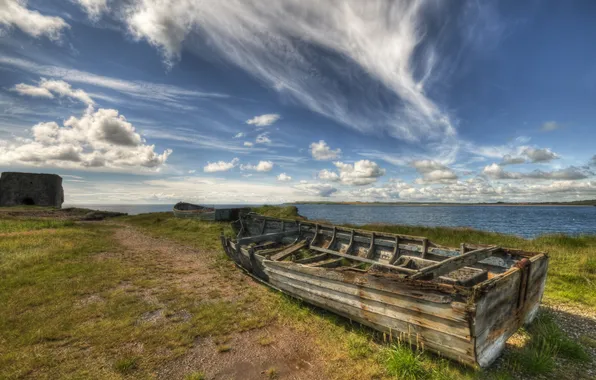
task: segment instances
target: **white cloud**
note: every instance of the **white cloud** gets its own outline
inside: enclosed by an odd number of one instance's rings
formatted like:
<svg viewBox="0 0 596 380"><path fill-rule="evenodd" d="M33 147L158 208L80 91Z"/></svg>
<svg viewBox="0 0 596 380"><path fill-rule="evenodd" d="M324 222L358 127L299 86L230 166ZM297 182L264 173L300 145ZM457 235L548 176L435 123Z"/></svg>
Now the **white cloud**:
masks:
<svg viewBox="0 0 596 380"><path fill-rule="evenodd" d="M50 98L51 100L55 96L46 88L29 85L22 83L15 85L12 91L15 91L22 95L25 95L33 97L39 97Z"/></svg>
<svg viewBox="0 0 596 380"><path fill-rule="evenodd" d="M237 166L239 162L239 158L235 158L231 160L233 161L227 162L223 161L213 162L208 162L208 164L203 168L204 172L210 173L217 172L228 171Z"/></svg>
<svg viewBox="0 0 596 380"><path fill-rule="evenodd" d="M442 164L436 161L432 160L417 160L411 162L411 166L415 168L422 176L422 178L417 179L417 183L441 183L452 182L458 179L457 174L453 170Z"/></svg>
<svg viewBox="0 0 596 380"><path fill-rule="evenodd" d="M312 195L323 197L328 197L337 192L338 190L332 186L328 184L311 184L301 181L300 184L296 185L295 188Z"/></svg>
<svg viewBox="0 0 596 380"><path fill-rule="evenodd" d="M155 145L146 145L144 140L136 131L133 125L127 121L125 117L113 109L100 109L96 111L89 107L81 118L71 117L65 121L62 128L56 122L39 123L32 127L32 139L18 139L13 142L4 141L0 146L0 164L20 164L34 166L43 166L73 168L92 168L123 169L137 167L143 167L153 169L158 169L164 164L172 151L168 149L161 154L155 153Z"/></svg>
<svg viewBox="0 0 596 380"><path fill-rule="evenodd" d="M281 174L277 176L277 180L280 181L285 182L293 180L291 179L293 178L285 173L281 173Z"/></svg>
<svg viewBox="0 0 596 380"><path fill-rule="evenodd" d="M578 180L587 178L589 173L583 170L573 166L563 169L551 171L550 172L539 170L535 170L529 173L511 172L505 171L499 164L494 163L483 168L483 174L493 179L525 179L548 180Z"/></svg>
<svg viewBox="0 0 596 380"><path fill-rule="evenodd" d="M322 180L327 181L336 182L340 180L339 176L340 175L335 172L330 171L326 169L322 169L318 174L318 178Z"/></svg>
<svg viewBox="0 0 596 380"><path fill-rule="evenodd" d="M46 16L26 8L27 2L22 0L0 0L0 27L10 28L17 27L23 32L33 37L37 38L42 36L46 36L52 40L58 40L63 29L69 28L69 26L61 17Z"/></svg>
<svg viewBox="0 0 596 380"><path fill-rule="evenodd" d="M503 160L500 165L510 165L521 164L526 163L526 158L517 156L513 156L509 154L503 156Z"/></svg>
<svg viewBox="0 0 596 380"><path fill-rule="evenodd" d="M341 149L332 150L323 139L318 142L314 142L310 144L310 148L312 157L316 160L329 160L338 159L341 155Z"/></svg>
<svg viewBox="0 0 596 380"><path fill-rule="evenodd" d="M83 9L91 20L98 20L102 13L106 12L108 9L107 0L75 0Z"/></svg>
<svg viewBox="0 0 596 380"><path fill-rule="evenodd" d="M252 147L254 144L251 142L246 141L242 144L246 147Z"/></svg>
<svg viewBox="0 0 596 380"><path fill-rule="evenodd" d="M545 132L552 131L558 129L560 129L562 126L555 121L548 121L544 123L543 123L540 129L540 130Z"/></svg>
<svg viewBox="0 0 596 380"><path fill-rule="evenodd" d="M258 161L260 162L256 165L249 164L240 166L241 170L251 170L259 172L267 172L271 171L274 165L273 162L269 161Z"/></svg>
<svg viewBox="0 0 596 380"><path fill-rule="evenodd" d="M360 186L373 183L381 176L385 174L385 169L380 168L375 162L368 160L360 160L353 164L349 164L341 162L334 162L334 164L339 170L339 180L342 184ZM329 172L320 172L319 177L322 173L328 179L333 179L334 175Z"/></svg>
<svg viewBox="0 0 596 380"><path fill-rule="evenodd" d="M271 143L271 139L269 138L267 133L263 133L258 135L255 141L258 144L269 144Z"/></svg>
<svg viewBox="0 0 596 380"><path fill-rule="evenodd" d="M188 170L188 174L192 174L196 173L196 170Z"/></svg>
<svg viewBox="0 0 596 380"><path fill-rule="evenodd" d="M558 155L547 148L540 149L529 147L523 151L523 154L527 156L531 163L536 163L549 162L555 159L557 159L560 157Z"/></svg>
<svg viewBox="0 0 596 380"><path fill-rule="evenodd" d="M280 119L280 115L276 114L263 114L265 115L256 116L251 119L247 120L246 123L248 124L257 126L262 127L271 125Z"/></svg>
<svg viewBox="0 0 596 380"><path fill-rule="evenodd" d="M241 138L245 136L245 133L241 132L237 133L234 137L235 138Z"/></svg>
<svg viewBox="0 0 596 380"><path fill-rule="evenodd" d="M54 94L62 97L67 97L78 100L88 105L92 105L95 103L88 94L84 90L78 89L73 89L69 83L61 80L50 80L43 78L41 78L37 87L22 83L17 85L12 89L22 95L25 95L37 97L41 97L54 98Z"/></svg>
<svg viewBox="0 0 596 380"><path fill-rule="evenodd" d="M206 40L226 58L280 92L314 111L334 119L341 123L365 132L387 131L392 136L413 141L418 139L437 138L456 134L448 114L427 96L429 84L441 70L435 70L437 65L443 63L432 40L426 38L425 16L441 13L441 6L422 1L386 2L330 2L315 0L290 0L272 3L255 0L233 0L210 3L209 7L200 6L194 1L136 0L124 15L131 34L138 39L144 39L161 50L167 62L177 59L183 47L200 54L204 50L200 42ZM313 58L312 49L324 49L335 53L357 68L346 70L346 64L326 64ZM337 83L350 80L358 89L349 93L362 93L356 101L350 100ZM369 83L380 83L396 100L387 106L385 99L391 98L374 90ZM354 71L370 76L370 81L353 81Z"/></svg>
<svg viewBox="0 0 596 380"><path fill-rule="evenodd" d="M225 98L230 97L225 94L204 92L192 90L176 86L150 82L125 80L118 78L102 76L91 73L58 66L41 65L25 60L18 58L4 56L0 55L0 65L5 65L14 67L43 76L59 78L70 83L84 83L120 92L129 96L144 100L154 101L171 106L183 107L182 101L194 98Z"/></svg>

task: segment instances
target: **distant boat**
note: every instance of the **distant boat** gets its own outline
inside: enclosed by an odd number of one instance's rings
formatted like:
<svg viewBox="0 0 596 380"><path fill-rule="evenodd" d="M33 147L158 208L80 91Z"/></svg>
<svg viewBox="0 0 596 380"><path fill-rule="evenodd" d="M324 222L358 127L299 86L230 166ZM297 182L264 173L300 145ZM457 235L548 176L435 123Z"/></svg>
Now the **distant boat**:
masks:
<svg viewBox="0 0 596 380"><path fill-rule="evenodd" d="M178 202L173 208L174 215L178 218L189 218L201 220L222 221L227 221L238 220L240 216L250 212L250 208L217 208L209 207L183 202Z"/></svg>

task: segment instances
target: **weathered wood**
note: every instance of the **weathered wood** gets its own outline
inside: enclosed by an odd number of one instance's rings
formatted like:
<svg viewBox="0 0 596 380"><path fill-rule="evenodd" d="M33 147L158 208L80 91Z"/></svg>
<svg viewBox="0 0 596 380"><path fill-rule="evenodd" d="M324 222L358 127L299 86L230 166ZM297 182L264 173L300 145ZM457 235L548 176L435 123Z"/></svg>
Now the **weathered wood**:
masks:
<svg viewBox="0 0 596 380"><path fill-rule="evenodd" d="M269 239L275 239L299 233L298 232L297 230L288 230L288 231L272 233L260 235L249 237L242 238L237 241L237 244L242 245L250 243L255 242L261 241Z"/></svg>
<svg viewBox="0 0 596 380"><path fill-rule="evenodd" d="M375 238L375 234L374 231L371 235L370 240L370 245L367 252L367 257L368 259L372 259L374 255Z"/></svg>
<svg viewBox="0 0 596 380"><path fill-rule="evenodd" d="M295 261L295 263L300 264L308 264L323 260L329 256L328 254L324 253L317 255L301 259Z"/></svg>
<svg viewBox="0 0 596 380"><path fill-rule="evenodd" d="M343 258L330 258L328 259L323 261L310 264L309 266L313 267L332 268L338 267L341 266Z"/></svg>
<svg viewBox="0 0 596 380"><path fill-rule="evenodd" d="M331 250L311 245L310 249L348 259L365 263L372 264L380 266L388 267L400 272L409 274L413 274L419 272L412 269L404 268L388 264L384 264L377 261L353 255L344 254Z"/></svg>
<svg viewBox="0 0 596 380"><path fill-rule="evenodd" d="M421 258L425 259L427 252L428 254L428 239L424 238L424 239L422 243L422 251Z"/></svg>
<svg viewBox="0 0 596 380"><path fill-rule="evenodd" d="M531 321L537 313L546 280L548 259L545 255L483 245L461 245L456 248L441 246L422 238L349 229L304 222L283 223L278 219L268 219L267 234L253 237L258 241L294 242L273 253L268 250L257 251L241 239L235 242L221 238L227 254L251 275L288 294L399 338L469 365L486 367L501 353L507 339L524 323ZM301 243L307 246L315 256L292 261L282 259L292 255L287 253ZM259 233L262 221L260 217L247 216L243 219L247 237ZM418 268L428 265L419 270L393 265L402 256L411 256ZM491 271L490 278L471 280L474 271L485 273L487 269ZM523 257L531 261L531 269L525 273ZM367 269L357 269L350 267L355 263ZM287 228L297 228L288 235ZM279 261L271 260L282 257Z"/></svg>
<svg viewBox="0 0 596 380"><path fill-rule="evenodd" d="M421 269L410 278L414 279L432 279L459 269L473 264L490 256L500 248L497 247L493 247L491 248L484 248L469 252L463 255L450 258L438 263Z"/></svg>
<svg viewBox="0 0 596 380"><path fill-rule="evenodd" d="M389 264L394 265L397 260L398 260L399 256L399 238L397 235L395 238L395 246L392 255L391 259L389 260Z"/></svg>
<svg viewBox="0 0 596 380"><path fill-rule="evenodd" d="M277 261L282 260L293 254L297 251L307 246L308 244L307 240L303 240L287 248L282 251L271 256L271 260Z"/></svg>

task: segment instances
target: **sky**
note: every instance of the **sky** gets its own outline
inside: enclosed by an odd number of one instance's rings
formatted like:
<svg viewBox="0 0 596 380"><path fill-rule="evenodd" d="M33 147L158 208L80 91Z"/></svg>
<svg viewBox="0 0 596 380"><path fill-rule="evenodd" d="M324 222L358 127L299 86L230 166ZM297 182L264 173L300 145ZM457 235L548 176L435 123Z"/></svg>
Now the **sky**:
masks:
<svg viewBox="0 0 596 380"><path fill-rule="evenodd" d="M446 1L190 0L0 0L0 171L56 173L64 178L66 204L173 203L183 200L203 204L256 204L301 201L459 202L534 201L566 201L596 198L596 22L596 1Z"/></svg>

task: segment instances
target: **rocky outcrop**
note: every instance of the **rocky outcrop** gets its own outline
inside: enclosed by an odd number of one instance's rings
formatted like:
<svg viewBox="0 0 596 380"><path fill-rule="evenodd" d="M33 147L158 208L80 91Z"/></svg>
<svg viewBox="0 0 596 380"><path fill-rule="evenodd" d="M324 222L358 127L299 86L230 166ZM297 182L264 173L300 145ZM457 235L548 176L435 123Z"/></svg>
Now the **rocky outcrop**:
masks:
<svg viewBox="0 0 596 380"><path fill-rule="evenodd" d="M37 206L48 206L60 208L64 200L64 194L62 184L62 178L54 174L42 174L11 172L3 172L0 178L0 206L36 205Z"/></svg>

